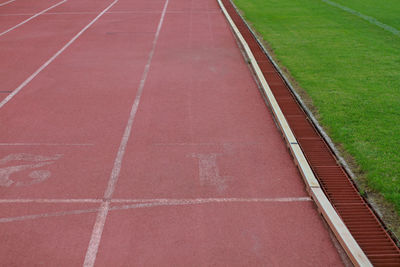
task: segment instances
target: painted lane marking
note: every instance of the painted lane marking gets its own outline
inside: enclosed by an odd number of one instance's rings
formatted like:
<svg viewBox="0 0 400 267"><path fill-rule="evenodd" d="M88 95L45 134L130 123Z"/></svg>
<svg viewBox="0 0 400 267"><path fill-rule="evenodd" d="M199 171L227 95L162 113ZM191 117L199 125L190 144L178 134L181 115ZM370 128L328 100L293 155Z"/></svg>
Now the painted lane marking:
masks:
<svg viewBox="0 0 400 267"><path fill-rule="evenodd" d="M35 169L48 165L52 164L62 156L61 154L57 154L53 156L48 157L22 153L18 154L12 154L7 156L0 160L0 166L8 163L14 161L22 161L31 162L30 164L26 164L4 167L0 168L0 186L8 187L14 184L17 186L27 186L42 182L47 179L51 176L51 172L47 170L34 170L29 173L29 178L31 178L29 182L15 181L10 178L12 174L26 170Z"/></svg>
<svg viewBox="0 0 400 267"><path fill-rule="evenodd" d="M230 145L261 145L266 144L268 143L256 142L223 142L219 143L154 143L150 145L157 146L211 146Z"/></svg>
<svg viewBox="0 0 400 267"><path fill-rule="evenodd" d="M148 11L145 10L141 11L114 11L106 12L106 14L160 14L163 12L161 11ZM97 12L46 12L46 13L42 15L86 15L97 14ZM191 13L196 14L217 14L222 12L218 10L216 10L204 11L198 10L200 11L194 11ZM2 16L28 16L35 15L32 13L10 13L8 14L0 14L0 18ZM188 12L184 11L167 11L166 14L185 14Z"/></svg>
<svg viewBox="0 0 400 267"><path fill-rule="evenodd" d="M112 201L113 203L134 202L140 203L144 202L161 203L196 203L229 202L295 202L312 201L311 197L279 197L275 198L206 198L184 199L170 199L166 198L156 199L113 199Z"/></svg>
<svg viewBox="0 0 400 267"><path fill-rule="evenodd" d="M7 103L18 93L32 80L44 69L52 62L65 50L81 35L91 26L106 12L116 3L119 1L117 0L116 0L112 3L97 16L79 32L66 44L41 66L30 76L10 94L3 100L0 103L0 108L1 108Z"/></svg>
<svg viewBox="0 0 400 267"><path fill-rule="evenodd" d="M6 223L18 221L23 221L37 219L51 217L58 217L68 215L75 215L87 213L92 213L97 212L99 208L92 208L94 209L76 210L59 212L49 213L37 214L20 216L3 218L0 218L0 223Z"/></svg>
<svg viewBox="0 0 400 267"><path fill-rule="evenodd" d="M363 14L357 11L329 0L320 0L332 6L336 7L354 15L355 15L385 30L390 32L395 35L400 36L400 31L397 29L393 27L383 23L374 18Z"/></svg>
<svg viewBox="0 0 400 267"><path fill-rule="evenodd" d="M184 199L116 199L112 201L116 203L127 202L134 202L138 204L155 205L186 205L208 203L236 203L234 202L243 203L272 202L307 202L313 200L309 197L279 197L277 198L206 198ZM120 209L127 206L116 206L115 209ZM110 208L114 210L114 207Z"/></svg>
<svg viewBox="0 0 400 267"><path fill-rule="evenodd" d="M62 203L100 203L104 200L100 199L0 199L0 204L9 204L28 203L55 203L53 204Z"/></svg>
<svg viewBox="0 0 400 267"><path fill-rule="evenodd" d="M3 6L13 2L17 0L11 0L3 3L0 3L0 6Z"/></svg>
<svg viewBox="0 0 400 267"><path fill-rule="evenodd" d="M161 14L161 11L108 11L110 12L106 12L106 14ZM89 12L82 11L84 12L47 12L44 14L42 15L89 15L98 14L98 12L93 12L87 11ZM8 14L0 14L0 18L2 16L28 16L35 15L32 13L10 13Z"/></svg>
<svg viewBox="0 0 400 267"><path fill-rule="evenodd" d="M109 11L111 12L106 12L106 14L161 14L161 11ZM89 15L98 14L98 12L86 12L82 11L84 12L47 12L44 14L42 15ZM26 16L35 15L32 13L10 13L8 14L0 14L0 18L2 16Z"/></svg>
<svg viewBox="0 0 400 267"><path fill-rule="evenodd" d="M228 176L220 176L218 167L217 162L217 153L209 153L205 154L201 153L192 153L191 156L198 159L199 169L199 177L201 186L209 185L213 186L217 188L218 192L223 192L227 187L226 181L231 178Z"/></svg>
<svg viewBox="0 0 400 267"><path fill-rule="evenodd" d="M107 188L104 195L105 200L101 205L100 211L98 213L89 244L85 257L84 266L89 267L94 266L103 230L110 206L110 200L115 189L115 186L118 180L123 158L130 135L134 119L136 115L150 67L157 43L163 23L169 1L170 0L166 0L155 35L152 46L139 86L129 117L119 148L114 164Z"/></svg>
<svg viewBox="0 0 400 267"><path fill-rule="evenodd" d="M107 14L161 14L162 11L153 11L143 10L141 11L111 11L105 13ZM93 12L87 11L89 12L47 12L42 15L88 15L97 14L97 12ZM10 13L8 14L0 14L0 17L21 16L28 16L35 15L32 13ZM196 14L217 14L222 12L218 10L216 10L204 11L198 10L200 11L195 11L191 13ZM176 10L178 11L170 11L164 12L167 14L185 14L188 12L184 11L180 11Z"/></svg>
<svg viewBox="0 0 400 267"><path fill-rule="evenodd" d="M115 200L115 202L133 202L136 204L123 205L119 206L109 207L108 211L119 210L125 210L143 208L148 208L166 206L172 206L195 205L214 203L272 203L276 202L285 203L312 202L312 199L308 197L288 197L284 198L208 198L186 199L125 199ZM6 217L0 218L0 223L8 223L18 221L23 221L43 218L64 216L98 212L102 207L98 208L58 212L37 214L12 217ZM93 199L97 202L100 201L104 204L106 203L101 200ZM18 202L22 204L27 202Z"/></svg>
<svg viewBox="0 0 400 267"><path fill-rule="evenodd" d="M147 208L163 206L173 206L190 205L194 205L214 203L251 203L280 202L284 203L297 202L310 202L313 200L309 197L300 197L296 198L210 198L188 199L168 199L152 202L147 202L131 204L111 207L110 210L123 210L128 209Z"/></svg>
<svg viewBox="0 0 400 267"><path fill-rule="evenodd" d="M71 143L0 143L0 146L94 146L94 144L86 143L75 143L77 144Z"/></svg>
<svg viewBox="0 0 400 267"><path fill-rule="evenodd" d="M185 199L170 199L166 198L152 199L111 199L110 202L113 203L136 203L161 202L159 203L181 201L188 202L192 201L209 202L290 202L307 201L311 201L311 198L307 197L281 197L279 198L207 198ZM103 199L0 199L0 204L25 203L55 203L53 204L62 203L99 203L103 202Z"/></svg>
<svg viewBox="0 0 400 267"><path fill-rule="evenodd" d="M31 17L12 27L7 30L0 33L0 37L13 30L19 27L33 19L50 10L66 2L68 0L64 0L48 8L41 11L42 12L37 13Z"/></svg>

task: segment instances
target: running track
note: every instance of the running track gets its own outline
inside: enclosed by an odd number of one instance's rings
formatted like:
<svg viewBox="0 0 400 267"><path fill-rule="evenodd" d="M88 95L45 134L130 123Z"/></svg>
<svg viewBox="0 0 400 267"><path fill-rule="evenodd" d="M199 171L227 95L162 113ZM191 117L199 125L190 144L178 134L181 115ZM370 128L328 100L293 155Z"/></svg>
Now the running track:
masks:
<svg viewBox="0 0 400 267"><path fill-rule="evenodd" d="M342 261L327 229L306 192L302 180L229 28L215 0L24 0L4 1L0 3L0 205L1 266L8 266L245 266L341 266Z"/></svg>

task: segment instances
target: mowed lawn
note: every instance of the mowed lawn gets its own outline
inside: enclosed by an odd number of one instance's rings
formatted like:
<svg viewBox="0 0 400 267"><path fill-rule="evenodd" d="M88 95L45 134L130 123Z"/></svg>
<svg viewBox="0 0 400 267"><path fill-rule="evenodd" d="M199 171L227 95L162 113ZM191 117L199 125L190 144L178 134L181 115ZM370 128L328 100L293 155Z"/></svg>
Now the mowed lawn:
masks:
<svg viewBox="0 0 400 267"><path fill-rule="evenodd" d="M273 50L281 65L286 67L297 82L309 95L318 111L321 123L336 143L340 144L356 161L361 168L361 174L366 177L368 187L381 193L386 199L395 204L400 214L400 33L392 30L400 30L400 0L329 0L356 11L352 13L339 8L322 0L233 0L243 12L246 18L264 38ZM372 21L384 27L389 26L392 31L384 29L360 17L360 14L373 18Z"/></svg>

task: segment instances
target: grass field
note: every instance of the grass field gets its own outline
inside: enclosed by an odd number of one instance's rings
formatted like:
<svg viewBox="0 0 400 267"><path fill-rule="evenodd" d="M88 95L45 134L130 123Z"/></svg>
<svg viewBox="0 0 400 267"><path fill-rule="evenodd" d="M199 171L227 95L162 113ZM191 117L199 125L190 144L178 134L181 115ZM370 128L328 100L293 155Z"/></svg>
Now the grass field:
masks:
<svg viewBox="0 0 400 267"><path fill-rule="evenodd" d="M360 175L365 177L368 187L380 193L389 201L393 203L400 215L400 35L381 27L400 30L400 0L329 0L234 0L235 4L242 10L246 18L264 38L274 52L281 65L286 67L302 89L310 96L319 115L320 121L335 142L345 149L355 160L361 169ZM351 9L356 12L346 11L332 4L333 2Z"/></svg>

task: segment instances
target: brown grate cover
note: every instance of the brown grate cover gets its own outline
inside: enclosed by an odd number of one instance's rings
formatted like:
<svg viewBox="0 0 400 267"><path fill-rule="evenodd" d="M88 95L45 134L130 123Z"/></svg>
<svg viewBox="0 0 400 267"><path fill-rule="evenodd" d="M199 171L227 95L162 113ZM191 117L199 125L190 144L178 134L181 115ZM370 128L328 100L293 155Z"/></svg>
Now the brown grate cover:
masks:
<svg viewBox="0 0 400 267"><path fill-rule="evenodd" d="M363 250L374 266L400 266L400 251L379 220L359 193L348 175L339 163L327 144L309 120L306 114L298 103L279 73L259 45L257 41L232 4L230 0L222 0L223 4L249 46L282 111L285 116L309 163L327 196L355 239Z"/></svg>

